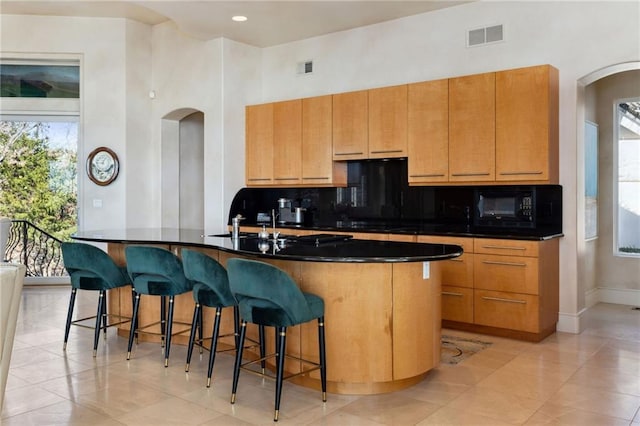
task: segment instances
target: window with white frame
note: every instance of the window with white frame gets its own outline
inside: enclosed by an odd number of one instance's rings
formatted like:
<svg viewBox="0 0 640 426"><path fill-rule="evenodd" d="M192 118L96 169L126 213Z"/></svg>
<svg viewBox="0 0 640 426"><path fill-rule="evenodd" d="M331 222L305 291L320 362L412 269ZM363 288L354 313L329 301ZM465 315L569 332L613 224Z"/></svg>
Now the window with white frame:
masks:
<svg viewBox="0 0 640 426"><path fill-rule="evenodd" d="M635 256L640 257L640 98L618 100L616 104L614 135L617 150L614 181L616 197L614 215L616 226L614 242L614 251L617 256Z"/></svg>
<svg viewBox="0 0 640 426"><path fill-rule="evenodd" d="M0 216L27 220L64 241L77 229L77 158L79 127L80 68L78 60L0 58L0 95L2 106L0 117Z"/></svg>

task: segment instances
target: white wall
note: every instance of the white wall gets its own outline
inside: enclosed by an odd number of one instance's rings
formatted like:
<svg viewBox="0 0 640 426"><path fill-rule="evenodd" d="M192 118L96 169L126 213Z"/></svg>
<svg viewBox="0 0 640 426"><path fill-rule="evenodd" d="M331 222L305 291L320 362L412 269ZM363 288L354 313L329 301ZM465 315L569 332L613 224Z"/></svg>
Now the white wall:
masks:
<svg viewBox="0 0 640 426"><path fill-rule="evenodd" d="M548 63L560 70L560 182L563 187L564 214L563 219L565 236L561 241L560 266L560 318L559 329L574 332L580 329L579 315L584 308L584 286L577 278L577 240L582 231L576 227L577 217L584 212L576 197L584 184L576 166L582 143L577 132L579 105L577 89L581 77L612 64L638 60L640 56L640 44L635 36L640 33L640 3L635 2L476 2L385 23L263 49L263 101L280 100L462 75ZM465 48L466 30L503 23L505 34L505 42L473 48ZM295 75L297 61L314 60L314 73L307 76Z"/></svg>
<svg viewBox="0 0 640 426"><path fill-rule="evenodd" d="M126 135L124 143L126 147L126 154L122 166L127 173L126 186L126 226L132 228L141 228L159 225L159 219L156 214L149 214L151 206L156 212L159 201L159 182L153 174L158 172L157 157L151 153L155 150L149 147L154 145L150 139L152 127L151 114L151 100L149 96L151 85L152 65L151 30L149 26L133 21L126 21L125 26L126 44L126 89L124 94L126 106ZM94 229L89 226L84 229Z"/></svg>
<svg viewBox="0 0 640 426"><path fill-rule="evenodd" d="M161 139L161 119L173 111L189 107L204 113L204 193L197 194L204 198L204 227L206 232L219 231L227 222L229 209L233 196L244 184L244 106L252 102L259 91L260 83L259 69L260 49L223 39L200 41L188 37L179 32L173 24L169 23L153 27L153 88L156 94L153 104L151 121L153 128L152 145Z"/></svg>
<svg viewBox="0 0 640 426"><path fill-rule="evenodd" d="M137 203L131 210L127 204L128 187L132 174L146 174L144 166L130 161L131 139L148 141L148 132L145 128L145 107L136 89L137 82L136 73L149 73L149 67L145 68L144 59L149 53L148 46L145 42L150 31L149 27L129 22L123 19L97 18L78 18L0 15L0 52L3 56L25 54L75 54L81 58L82 79L81 86L82 93L80 138L81 144L78 154L79 188L79 220L81 229L120 228L127 225L128 212L138 210L137 206L146 204L145 196L151 192L144 192L137 196ZM85 158L92 150L100 146L107 146L115 151L121 162L120 174L116 181L104 188L89 181L85 172ZM93 208L93 200L102 200L102 208ZM133 64L132 58L142 58Z"/></svg>

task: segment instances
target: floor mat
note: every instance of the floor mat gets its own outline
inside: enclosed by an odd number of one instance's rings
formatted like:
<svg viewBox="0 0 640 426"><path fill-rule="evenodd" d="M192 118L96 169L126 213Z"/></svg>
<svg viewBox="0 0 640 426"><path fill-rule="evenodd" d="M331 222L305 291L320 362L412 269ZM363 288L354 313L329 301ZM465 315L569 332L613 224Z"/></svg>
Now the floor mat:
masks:
<svg viewBox="0 0 640 426"><path fill-rule="evenodd" d="M492 343L479 340L460 337L457 336L441 335L441 363L452 364L456 364L476 353L492 345Z"/></svg>

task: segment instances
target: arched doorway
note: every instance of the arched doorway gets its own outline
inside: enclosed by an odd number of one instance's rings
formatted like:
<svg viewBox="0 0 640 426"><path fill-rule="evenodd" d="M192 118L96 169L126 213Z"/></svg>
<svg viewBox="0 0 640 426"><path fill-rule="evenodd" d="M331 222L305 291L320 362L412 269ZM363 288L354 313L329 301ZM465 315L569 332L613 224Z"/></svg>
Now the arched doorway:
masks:
<svg viewBox="0 0 640 426"><path fill-rule="evenodd" d="M640 287L636 279L640 271L640 259L623 258L614 255L613 245L615 228L613 224L614 218L614 180L616 180L614 138L614 100L633 96L640 96L640 61L613 65L593 72L578 81L578 106L577 113L578 156L577 160L579 177L578 182L578 273L579 297L582 306L586 309L600 302L634 305L640 304ZM597 161L598 203L597 209L598 225L596 238L588 238L585 232L585 220L587 200L585 195L586 181L589 170L585 168L585 160L586 122L593 123L598 133Z"/></svg>
<svg viewBox="0 0 640 426"><path fill-rule="evenodd" d="M194 229L204 229L204 114L200 111L190 108L182 108L163 116L161 130L162 147L161 174L162 204L162 227L169 228Z"/></svg>

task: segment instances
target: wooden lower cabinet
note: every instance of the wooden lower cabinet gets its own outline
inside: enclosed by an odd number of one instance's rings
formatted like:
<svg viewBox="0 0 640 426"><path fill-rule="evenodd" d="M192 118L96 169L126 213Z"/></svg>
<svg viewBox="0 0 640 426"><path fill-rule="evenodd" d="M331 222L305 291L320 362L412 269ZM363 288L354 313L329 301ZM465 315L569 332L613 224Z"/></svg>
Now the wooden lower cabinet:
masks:
<svg viewBox="0 0 640 426"><path fill-rule="evenodd" d="M442 319L445 320L467 323L473 323L474 319L474 292L472 288L450 286L442 285ZM444 277L445 272L444 269L442 272Z"/></svg>
<svg viewBox="0 0 640 426"><path fill-rule="evenodd" d="M538 288L539 284L538 273L538 269L539 263L537 258L517 256L491 255L476 254L474 256L474 281L476 289L484 289L538 295Z"/></svg>
<svg viewBox="0 0 640 426"><path fill-rule="evenodd" d="M534 241L436 236L418 236L417 242L453 244L462 245L464 252L462 256L442 262L442 318L444 327L533 341L538 341L555 332L559 307L559 240Z"/></svg>
<svg viewBox="0 0 640 426"><path fill-rule="evenodd" d="M538 316L540 300L538 296L508 292L502 292L482 290L474 290L474 323L480 325L533 333L540 332Z"/></svg>
<svg viewBox="0 0 640 426"><path fill-rule="evenodd" d="M441 318L441 261L431 262L429 278L423 278L423 262L369 263L312 262L257 258L272 264L285 271L297 282L301 290L323 297L325 307L325 327L328 392L342 394L373 394L391 392L407 388L421 381L430 370L440 364ZM287 329L287 353L318 362L318 332L316 320ZM112 289L109 294L110 311L115 314L131 314L131 289ZM191 323L194 305L191 292L176 297L174 320ZM142 322L157 321L159 314L158 297L147 297L143 302L139 317ZM320 389L320 378L317 370L292 378L292 382L312 388ZM186 245L191 249L201 251L225 265L230 258L239 256L235 253ZM126 244L108 243L108 252L120 266L125 264L124 248ZM233 333L233 308L224 308L220 334ZM215 310L204 308L204 329L206 334L211 333ZM302 367L298 361L287 359L285 366L288 375L300 372ZM267 327L265 340L268 352L273 352L275 341L274 332ZM258 328L250 323L246 337L258 341ZM188 328L187 333L174 337L172 344L187 344ZM119 326L118 334L126 338L129 333L129 323ZM229 336L218 348L229 349L233 344L233 336ZM141 341L160 341L158 336L140 335ZM179 245L163 246L179 255L183 247ZM248 349L244 352L247 358L257 357L257 349ZM172 353L171 364L185 361ZM268 368L273 368L273 362L268 360ZM256 228L245 227L242 231Z"/></svg>

